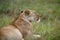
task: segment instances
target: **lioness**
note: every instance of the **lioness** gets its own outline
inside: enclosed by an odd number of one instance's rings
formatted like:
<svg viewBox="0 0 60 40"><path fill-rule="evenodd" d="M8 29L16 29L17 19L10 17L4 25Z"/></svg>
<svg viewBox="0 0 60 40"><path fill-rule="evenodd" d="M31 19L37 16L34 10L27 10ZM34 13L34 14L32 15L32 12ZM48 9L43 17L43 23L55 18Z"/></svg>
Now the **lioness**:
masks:
<svg viewBox="0 0 60 40"><path fill-rule="evenodd" d="M31 35L32 37L32 25L31 25L33 21L35 21L39 22L40 20L40 18L39 13L38 15L35 11L27 9L28 10L21 11L19 16L9 25L0 29L0 40L24 40L27 35ZM34 36L35 36L35 35L34 34Z"/></svg>

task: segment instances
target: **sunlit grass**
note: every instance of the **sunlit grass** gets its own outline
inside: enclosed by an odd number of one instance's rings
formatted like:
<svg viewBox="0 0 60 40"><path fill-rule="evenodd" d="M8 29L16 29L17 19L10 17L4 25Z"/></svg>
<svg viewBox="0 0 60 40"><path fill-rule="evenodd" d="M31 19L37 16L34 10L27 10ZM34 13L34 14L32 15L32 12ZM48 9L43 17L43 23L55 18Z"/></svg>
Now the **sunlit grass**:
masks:
<svg viewBox="0 0 60 40"><path fill-rule="evenodd" d="M13 19L13 17L10 17L5 15L1 16L3 15L0 15L0 27L5 26L10 24L10 23Z"/></svg>
<svg viewBox="0 0 60 40"><path fill-rule="evenodd" d="M12 1L11 4L7 4L9 5L5 4L1 5L0 8L1 9L7 9L12 8L17 9L15 8L22 10L27 9L31 9L37 11L41 16L42 14L41 22L39 23L35 23L37 22L32 23L33 25L33 32L38 34L42 35L41 39L38 40L60 40L59 37L60 39L60 0L34 0L36 1L30 0L26 0L28 1L24 0L17 1L15 0L16 1L9 0ZM5 26L10 24L11 21L12 23L12 21L14 17L13 18L14 14L13 16L8 16L1 13L0 14L0 27ZM28 40L32 40L34 39L31 39L29 36ZM42 19L45 18L47 19Z"/></svg>

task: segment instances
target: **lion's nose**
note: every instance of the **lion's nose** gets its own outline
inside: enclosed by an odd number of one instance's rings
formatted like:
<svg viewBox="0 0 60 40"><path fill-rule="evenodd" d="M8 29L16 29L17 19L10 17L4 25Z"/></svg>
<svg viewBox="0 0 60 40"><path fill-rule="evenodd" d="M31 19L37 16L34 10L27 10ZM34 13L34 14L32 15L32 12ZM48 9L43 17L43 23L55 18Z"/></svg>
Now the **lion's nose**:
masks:
<svg viewBox="0 0 60 40"><path fill-rule="evenodd" d="M42 16L43 15L39 15L40 19Z"/></svg>

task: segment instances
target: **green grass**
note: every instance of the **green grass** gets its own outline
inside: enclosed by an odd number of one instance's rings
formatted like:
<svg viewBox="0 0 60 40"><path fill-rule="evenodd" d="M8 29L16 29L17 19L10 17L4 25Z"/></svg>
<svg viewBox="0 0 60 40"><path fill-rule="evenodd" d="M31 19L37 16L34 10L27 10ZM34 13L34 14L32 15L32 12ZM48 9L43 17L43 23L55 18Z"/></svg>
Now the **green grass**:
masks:
<svg viewBox="0 0 60 40"><path fill-rule="evenodd" d="M15 0L9 0L11 1L5 0L7 1L3 1L6 3L1 2L0 5L0 10L3 9L13 9L11 8L15 9L19 9L22 10L27 9L31 9L36 11L40 14L42 15L41 22L39 23L35 23L34 21L33 26L33 32L37 32L39 34L43 36L38 40L60 40L60 0L17 0L13 1ZM13 20L10 20L14 18L12 16L8 16L1 13L0 14L0 27L7 25L9 25L9 23ZM33 40L30 38L28 38L28 40ZM47 18L45 19L42 18ZM13 14L13 16L14 16L14 15Z"/></svg>
<svg viewBox="0 0 60 40"><path fill-rule="evenodd" d="M0 27L3 26L10 25L8 24L12 21L11 17L5 15L1 16L3 15L0 15Z"/></svg>

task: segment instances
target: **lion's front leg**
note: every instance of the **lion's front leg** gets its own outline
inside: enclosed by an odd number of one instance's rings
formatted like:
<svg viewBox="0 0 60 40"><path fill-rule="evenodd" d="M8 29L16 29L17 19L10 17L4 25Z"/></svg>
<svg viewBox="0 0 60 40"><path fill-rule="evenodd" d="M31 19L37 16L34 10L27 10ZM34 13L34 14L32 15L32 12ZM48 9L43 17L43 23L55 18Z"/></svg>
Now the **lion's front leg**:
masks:
<svg viewBox="0 0 60 40"><path fill-rule="evenodd" d="M22 40L24 40L23 38Z"/></svg>
<svg viewBox="0 0 60 40"><path fill-rule="evenodd" d="M35 34L33 34L32 38L35 40L39 39L40 37L41 39L41 35Z"/></svg>

